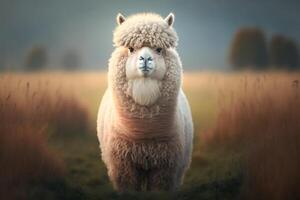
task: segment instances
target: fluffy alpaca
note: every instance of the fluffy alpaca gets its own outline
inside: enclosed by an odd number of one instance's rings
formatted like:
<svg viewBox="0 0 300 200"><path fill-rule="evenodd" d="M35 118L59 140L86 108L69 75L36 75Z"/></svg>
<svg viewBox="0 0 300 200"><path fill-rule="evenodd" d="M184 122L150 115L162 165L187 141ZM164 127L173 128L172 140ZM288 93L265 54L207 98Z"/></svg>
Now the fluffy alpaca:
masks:
<svg viewBox="0 0 300 200"><path fill-rule="evenodd" d="M182 71L181 62L175 48L177 44L177 35L173 27L174 15L170 13L164 20L160 15L149 13L144 13L131 16L127 20L121 13L117 17L118 25L114 32L114 43L116 48L109 62L108 87L102 99L98 114L97 130L103 160L107 167L109 177L117 191L134 190L173 190L179 187L183 179L184 174L190 165L192 148L193 132L193 124L189 104L181 88L181 81Z"/></svg>

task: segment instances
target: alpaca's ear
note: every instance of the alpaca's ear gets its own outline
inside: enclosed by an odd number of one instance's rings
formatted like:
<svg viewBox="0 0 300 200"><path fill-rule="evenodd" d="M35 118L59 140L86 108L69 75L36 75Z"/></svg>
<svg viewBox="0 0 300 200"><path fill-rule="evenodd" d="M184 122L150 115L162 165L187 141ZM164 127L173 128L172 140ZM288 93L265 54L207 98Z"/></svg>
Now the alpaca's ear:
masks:
<svg viewBox="0 0 300 200"><path fill-rule="evenodd" d="M174 24L175 16L173 13L171 13L164 19L169 26L172 26Z"/></svg>
<svg viewBox="0 0 300 200"><path fill-rule="evenodd" d="M126 20L124 16L120 13L119 12L116 18L117 24L120 25Z"/></svg>

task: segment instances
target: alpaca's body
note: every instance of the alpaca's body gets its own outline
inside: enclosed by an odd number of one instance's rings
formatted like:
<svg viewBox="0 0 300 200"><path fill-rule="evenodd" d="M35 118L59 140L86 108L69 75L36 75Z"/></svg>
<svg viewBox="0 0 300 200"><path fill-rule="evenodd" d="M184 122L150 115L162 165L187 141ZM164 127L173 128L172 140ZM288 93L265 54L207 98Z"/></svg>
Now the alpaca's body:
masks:
<svg viewBox="0 0 300 200"><path fill-rule="evenodd" d="M193 133L190 110L183 92L180 92L178 99L178 108L174 115L173 128L170 128L165 137L159 125L160 121L152 122L133 122L132 127L135 123L139 123L139 127L143 126L146 129L151 129L156 136L143 138L142 136L138 136L131 139L130 136L113 129L116 115L109 89L104 95L100 108L98 119L98 124L103 124L98 129L100 143L104 145L101 147L103 160L108 167L108 173L116 188L121 190L128 189L143 189L139 187L143 187L148 189L165 190L174 189L178 187L182 180L184 172L189 166L191 157Z"/></svg>
<svg viewBox="0 0 300 200"><path fill-rule="evenodd" d="M188 102L181 88L181 78L182 74L181 63L178 55L174 48L170 47L166 48L163 55L166 69L160 78L155 72L164 71L159 68L147 77L139 77L128 80L132 72L126 67L128 56L127 47L119 46L113 53L109 63L108 88L103 96L98 115L98 136L102 153L102 158L108 169L108 174L116 189L123 191L129 189L139 190L143 189L150 190L172 190L178 188L182 181L184 173L189 166L191 159L193 132L193 127L191 114Z"/></svg>

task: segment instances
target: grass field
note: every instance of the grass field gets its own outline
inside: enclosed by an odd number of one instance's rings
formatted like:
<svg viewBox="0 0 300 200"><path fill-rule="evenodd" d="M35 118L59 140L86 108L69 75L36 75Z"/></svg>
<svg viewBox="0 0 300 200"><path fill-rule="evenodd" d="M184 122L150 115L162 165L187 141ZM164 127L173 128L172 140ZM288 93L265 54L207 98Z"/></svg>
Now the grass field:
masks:
<svg viewBox="0 0 300 200"><path fill-rule="evenodd" d="M299 126L300 114L299 85L300 74L280 72L256 73L247 72L241 73L205 73L195 72L186 73L184 77L184 88L191 105L195 128L194 147L192 165L186 176L184 183L180 191L172 194L162 192L146 193L132 193L118 194L114 192L106 174L106 169L101 160L96 135L96 118L98 106L106 86L106 74L99 72L76 72L72 73L53 72L47 73L0 74L0 97L1 103L0 126L0 150L5 153L0 154L0 164L7 163L7 157L14 157L9 165L0 165L2 171L14 167L15 171L6 174L7 180L0 182L0 197L39 199L198 199L227 199L265 197L262 199L292 199L299 196L299 192L295 189L300 179L298 170L300 166L299 152L300 146ZM25 131L16 132L18 125L23 131L22 127L29 127L27 133L29 139L22 139ZM25 161L21 161L24 157L23 152L27 153ZM21 148L23 142L30 144ZM40 173L32 173L32 168ZM6 143L11 143L11 145L2 146ZM280 164L283 159L286 165ZM23 170L25 162L29 162ZM10 123L14 126L5 126ZM272 179L278 176L282 178Z"/></svg>

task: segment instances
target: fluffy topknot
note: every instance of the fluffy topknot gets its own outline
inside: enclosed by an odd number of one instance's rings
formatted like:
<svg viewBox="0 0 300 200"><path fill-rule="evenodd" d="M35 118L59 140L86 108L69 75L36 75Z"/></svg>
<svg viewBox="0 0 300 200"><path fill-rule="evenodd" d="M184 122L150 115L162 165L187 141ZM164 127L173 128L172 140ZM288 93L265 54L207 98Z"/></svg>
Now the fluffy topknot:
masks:
<svg viewBox="0 0 300 200"><path fill-rule="evenodd" d="M174 19L174 15L170 14L165 20L160 15L152 13L142 13L140 14L133 15L125 19L122 15L118 15L120 21L119 26L117 26L114 32L114 36L113 41L115 46L118 47L122 46L129 47L140 48L144 46L157 47L165 48L176 47L178 40L177 34L172 26ZM170 16L173 17L170 22Z"/></svg>

